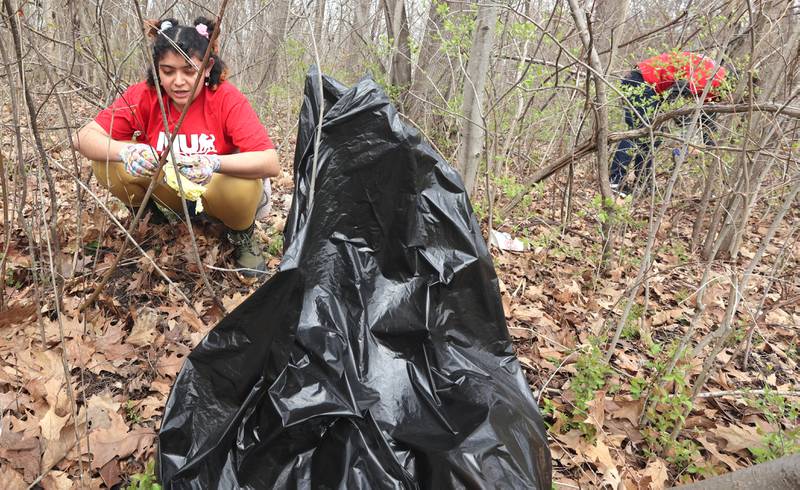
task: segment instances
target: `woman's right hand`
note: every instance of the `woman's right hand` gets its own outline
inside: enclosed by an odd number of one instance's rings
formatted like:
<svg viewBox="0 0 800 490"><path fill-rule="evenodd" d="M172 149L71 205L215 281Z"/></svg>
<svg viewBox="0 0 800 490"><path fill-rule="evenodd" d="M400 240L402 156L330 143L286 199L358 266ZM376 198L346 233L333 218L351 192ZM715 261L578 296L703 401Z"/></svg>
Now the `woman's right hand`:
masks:
<svg viewBox="0 0 800 490"><path fill-rule="evenodd" d="M131 144L124 147L120 152L120 160L124 163L126 171L132 175L142 177L148 177L153 175L158 167L158 157L150 146L145 144Z"/></svg>

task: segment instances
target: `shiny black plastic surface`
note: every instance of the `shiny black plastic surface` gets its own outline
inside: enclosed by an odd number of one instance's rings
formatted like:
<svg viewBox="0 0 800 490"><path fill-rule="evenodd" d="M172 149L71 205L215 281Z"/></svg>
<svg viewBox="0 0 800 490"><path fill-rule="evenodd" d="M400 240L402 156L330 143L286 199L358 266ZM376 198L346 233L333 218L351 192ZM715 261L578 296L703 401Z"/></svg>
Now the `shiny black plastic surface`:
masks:
<svg viewBox="0 0 800 490"><path fill-rule="evenodd" d="M377 83L367 78L349 89L327 77L322 78L325 107L313 206L308 209L319 102L316 70L312 69L307 78L294 164L296 188L285 230L285 253L279 272L218 324L188 357L168 399L159 439L159 469L164 488L279 488L348 489L551 488L551 465L545 429L509 339L492 262L458 173L401 119Z"/></svg>

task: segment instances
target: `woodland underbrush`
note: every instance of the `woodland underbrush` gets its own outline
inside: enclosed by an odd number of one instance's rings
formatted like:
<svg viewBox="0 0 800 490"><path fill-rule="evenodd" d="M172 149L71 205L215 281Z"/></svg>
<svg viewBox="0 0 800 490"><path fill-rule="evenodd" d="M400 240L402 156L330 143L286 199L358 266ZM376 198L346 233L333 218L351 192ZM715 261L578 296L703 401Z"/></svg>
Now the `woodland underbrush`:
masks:
<svg viewBox="0 0 800 490"><path fill-rule="evenodd" d="M492 247L508 329L549 431L557 487L662 488L668 484L699 479L800 451L800 388L798 381L800 314L798 208L792 207L773 231L772 218L784 198L786 183L777 172L769 174L774 190L752 208L736 257L704 258L696 236L697 215L707 224L710 215L697 212L707 156L694 160L675 178L674 192L666 193L673 166L659 153L656 179L629 197L604 203L597 190L594 157L586 157L535 185L529 184L530 166L512 162L481 182L472 202L486 237L490 227L520 240L526 251L508 252ZM94 302L82 309L122 247L131 212L97 186L81 159L75 160L62 132L54 131L43 140L56 192L53 200L34 145L28 139L22 160L31 170L24 182L7 180L12 203L26 192L23 228L13 207L3 224L3 309L0 313L0 407L3 411L0 441L0 481L62 489L80 480L89 487L122 483L152 489L154 442L168 392L186 356L219 320L267 279L246 280L231 270L230 250L213 223L193 222L194 241L178 216L166 227L142 222L132 233L140 248L128 248ZM274 180L273 214L257 228L267 248L270 274L277 270L283 245L281 234L292 196L293 116L278 117L270 130L278 143L285 173ZM609 261L603 256L603 225L612 220L617 239ZM5 130L1 141L6 164L17 161L13 133ZM53 202L59 247L49 240ZM442 135L433 135L445 154L453 150ZM759 257L744 288L741 275ZM78 108L78 117L89 117L95 107ZM501 212L515 197L520 199L505 215ZM707 204L713 209L720 197L713 196Z"/></svg>

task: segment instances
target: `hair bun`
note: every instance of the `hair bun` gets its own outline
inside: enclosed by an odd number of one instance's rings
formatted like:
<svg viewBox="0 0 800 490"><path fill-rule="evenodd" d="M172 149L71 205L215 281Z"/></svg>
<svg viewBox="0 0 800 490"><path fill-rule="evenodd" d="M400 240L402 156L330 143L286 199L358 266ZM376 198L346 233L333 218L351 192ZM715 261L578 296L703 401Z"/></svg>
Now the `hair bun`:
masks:
<svg viewBox="0 0 800 490"><path fill-rule="evenodd" d="M217 29L215 22L207 18L201 16L195 19L192 24L196 27L201 24L204 24L207 28L210 37L212 35L215 29Z"/></svg>

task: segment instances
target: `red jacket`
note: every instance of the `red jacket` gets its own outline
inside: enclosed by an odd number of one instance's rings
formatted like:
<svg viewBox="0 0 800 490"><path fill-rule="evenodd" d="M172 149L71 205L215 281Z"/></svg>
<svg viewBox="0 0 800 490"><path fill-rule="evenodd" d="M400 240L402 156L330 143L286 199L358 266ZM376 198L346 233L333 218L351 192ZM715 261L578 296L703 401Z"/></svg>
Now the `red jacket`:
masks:
<svg viewBox="0 0 800 490"><path fill-rule="evenodd" d="M711 78L711 88L706 98L711 99L717 98L718 94L715 90L720 87L727 73L726 69L715 64L713 60L702 55L689 52L669 52L652 57L637 64L645 82L653 86L656 93L660 93L670 89L675 84L676 80L687 80L689 92L694 95L701 95Z"/></svg>

